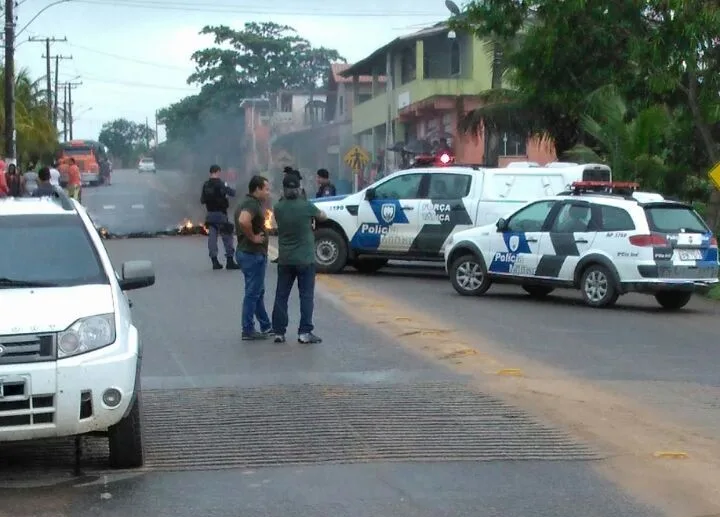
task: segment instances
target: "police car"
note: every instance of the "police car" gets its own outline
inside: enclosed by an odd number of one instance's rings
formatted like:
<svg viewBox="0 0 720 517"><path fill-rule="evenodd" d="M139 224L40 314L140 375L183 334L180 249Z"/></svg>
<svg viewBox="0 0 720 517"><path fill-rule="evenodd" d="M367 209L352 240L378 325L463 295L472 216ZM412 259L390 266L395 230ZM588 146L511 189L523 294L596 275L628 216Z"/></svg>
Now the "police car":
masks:
<svg viewBox="0 0 720 517"><path fill-rule="evenodd" d="M0 315L0 442L82 435L88 433L102 433L108 437L110 465L115 468L135 468L143 465L139 393L142 350L138 330L133 324L125 291L151 286L155 280L152 265L146 261L124 262L121 275L116 274L100 238L84 208L59 191L54 198L0 198Z"/></svg>
<svg viewBox="0 0 720 517"><path fill-rule="evenodd" d="M349 264L362 272L372 272L381 268L390 260L419 261L442 261L444 248L450 236L457 231L495 221L513 207L522 205L529 200L560 193L574 181L593 179L611 180L610 168L601 164L585 164L557 163L543 168L534 164L521 164L495 169L469 165L456 165L452 156L446 153L438 156L419 156L412 168L396 172L351 195L320 198L313 201L329 218L316 226L315 254L318 272L337 273Z"/></svg>
<svg viewBox="0 0 720 517"><path fill-rule="evenodd" d="M652 294L664 309L679 309L687 305L694 291L704 291L718 283L718 241L701 217L688 204L664 199L660 194L640 193L635 183L576 182L571 190L560 195L536 200L500 219L496 223L455 233L445 251L445 263L453 288L462 295L483 295L493 283L518 283L530 295L539 298L546 296L557 288L579 288L586 303L595 308L612 306L623 293L634 292Z"/></svg>

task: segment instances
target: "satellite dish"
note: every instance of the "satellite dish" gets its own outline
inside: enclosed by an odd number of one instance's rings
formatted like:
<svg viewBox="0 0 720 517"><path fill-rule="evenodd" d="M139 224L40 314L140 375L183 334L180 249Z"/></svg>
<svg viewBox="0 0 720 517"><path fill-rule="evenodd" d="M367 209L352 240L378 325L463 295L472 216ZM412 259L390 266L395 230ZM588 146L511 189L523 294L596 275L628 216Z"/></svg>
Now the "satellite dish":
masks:
<svg viewBox="0 0 720 517"><path fill-rule="evenodd" d="M461 15L461 11L457 4L451 0L445 0L445 5L446 7L453 15L457 16Z"/></svg>

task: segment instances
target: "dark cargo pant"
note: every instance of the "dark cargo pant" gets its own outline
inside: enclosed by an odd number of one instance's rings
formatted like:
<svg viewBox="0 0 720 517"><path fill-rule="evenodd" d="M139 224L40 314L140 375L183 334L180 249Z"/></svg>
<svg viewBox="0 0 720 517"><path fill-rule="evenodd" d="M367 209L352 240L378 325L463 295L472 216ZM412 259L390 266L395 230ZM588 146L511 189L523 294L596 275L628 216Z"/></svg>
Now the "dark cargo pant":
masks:
<svg viewBox="0 0 720 517"><path fill-rule="evenodd" d="M217 258L218 254L218 234L221 238L223 243L226 258L234 258L235 251L234 248L233 225L229 220L227 214L222 212L207 212L206 223L208 227L208 249L210 258Z"/></svg>

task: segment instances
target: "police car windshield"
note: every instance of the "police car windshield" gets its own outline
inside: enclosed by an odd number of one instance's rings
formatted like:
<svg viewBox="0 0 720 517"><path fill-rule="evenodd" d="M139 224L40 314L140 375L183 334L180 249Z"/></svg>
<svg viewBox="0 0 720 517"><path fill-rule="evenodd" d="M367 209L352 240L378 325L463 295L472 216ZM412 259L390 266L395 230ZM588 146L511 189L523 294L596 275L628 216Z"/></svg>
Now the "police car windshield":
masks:
<svg viewBox="0 0 720 517"><path fill-rule="evenodd" d="M645 210L649 225L651 231L663 233L707 233L711 231L695 211L683 206L663 206L661 207L647 207Z"/></svg>
<svg viewBox="0 0 720 517"><path fill-rule="evenodd" d="M54 286L70 286L90 284L109 284L108 278L104 271L98 255L80 219L75 215L24 215L0 217L0 268L0 277L7 280L0 284L0 289L10 287L22 287L21 283Z"/></svg>

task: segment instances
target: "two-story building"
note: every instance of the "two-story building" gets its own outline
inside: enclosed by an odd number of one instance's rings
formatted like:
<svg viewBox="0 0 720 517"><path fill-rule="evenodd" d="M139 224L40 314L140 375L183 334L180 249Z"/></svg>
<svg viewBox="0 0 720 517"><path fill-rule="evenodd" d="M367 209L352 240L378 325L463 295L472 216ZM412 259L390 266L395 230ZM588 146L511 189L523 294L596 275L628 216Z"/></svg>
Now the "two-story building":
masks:
<svg viewBox="0 0 720 517"><path fill-rule="evenodd" d="M491 60L484 42L470 35L451 31L444 22L406 36L399 37L345 70L340 74L353 80L355 106L352 112L352 132L356 143L373 152L374 156L386 154L386 169L391 170L397 168L399 155L383 151L400 141L406 143L416 140L425 140L431 143L447 143L453 150L459 163L484 163L484 138L458 133L457 120L480 105L477 93L491 89ZM528 140L524 135L502 134L500 145L500 165L515 161L533 161L543 164L555 160L553 147L534 140ZM360 98L360 77L371 76L371 96ZM385 75L388 80L380 82L381 75Z"/></svg>

